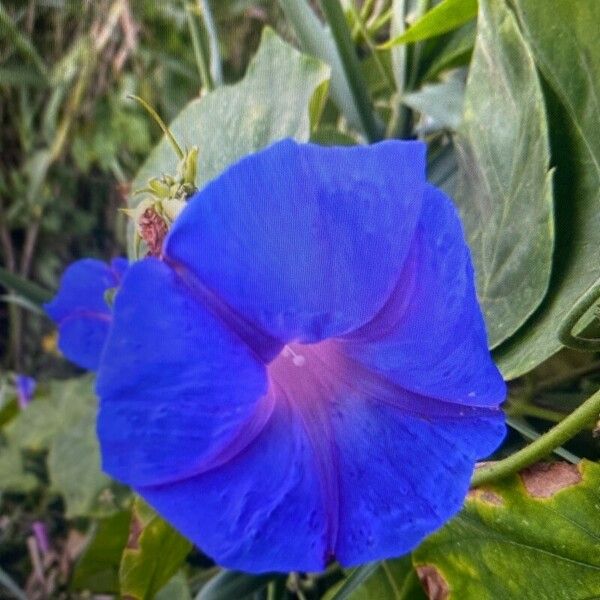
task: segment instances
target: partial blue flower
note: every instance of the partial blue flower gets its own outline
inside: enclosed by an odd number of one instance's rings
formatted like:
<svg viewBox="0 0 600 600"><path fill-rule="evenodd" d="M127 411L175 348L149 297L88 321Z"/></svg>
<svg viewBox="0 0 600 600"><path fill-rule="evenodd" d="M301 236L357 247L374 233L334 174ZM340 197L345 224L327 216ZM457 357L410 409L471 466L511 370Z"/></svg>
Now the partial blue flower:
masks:
<svg viewBox="0 0 600 600"><path fill-rule="evenodd" d="M128 266L127 260L123 258L115 258L108 264L95 259L83 259L75 262L67 268L62 277L58 293L51 302L44 305L44 309L57 325L59 332L58 347L68 359L84 369L94 370L98 368L101 353L107 337L112 315L106 295L111 289L118 287Z"/></svg>
<svg viewBox="0 0 600 600"><path fill-rule="evenodd" d="M406 553L458 511L467 492L475 461L492 453L506 434L501 408L506 386L490 357L482 315L475 294L471 260L452 201L425 181L425 146L418 142L385 142L367 147L327 148L285 141L239 161L190 200L166 239L162 259L148 258L129 267L115 301L114 318L99 370L97 390L101 399L98 428L105 471L131 486L175 526L221 565L245 571L319 571L334 558L346 567Z"/></svg>
<svg viewBox="0 0 600 600"><path fill-rule="evenodd" d="M20 409L23 410L29 405L34 395L37 384L34 378L21 374L17 374L14 378L18 404Z"/></svg>

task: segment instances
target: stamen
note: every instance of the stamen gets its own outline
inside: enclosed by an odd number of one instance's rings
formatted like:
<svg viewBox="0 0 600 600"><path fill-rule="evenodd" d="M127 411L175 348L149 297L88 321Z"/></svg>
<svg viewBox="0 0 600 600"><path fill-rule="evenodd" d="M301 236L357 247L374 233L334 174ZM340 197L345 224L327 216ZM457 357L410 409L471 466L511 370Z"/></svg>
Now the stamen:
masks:
<svg viewBox="0 0 600 600"><path fill-rule="evenodd" d="M283 350L282 353L284 357L292 357L292 361L295 366L300 367L305 364L306 360L304 356L296 353L290 346L286 345Z"/></svg>

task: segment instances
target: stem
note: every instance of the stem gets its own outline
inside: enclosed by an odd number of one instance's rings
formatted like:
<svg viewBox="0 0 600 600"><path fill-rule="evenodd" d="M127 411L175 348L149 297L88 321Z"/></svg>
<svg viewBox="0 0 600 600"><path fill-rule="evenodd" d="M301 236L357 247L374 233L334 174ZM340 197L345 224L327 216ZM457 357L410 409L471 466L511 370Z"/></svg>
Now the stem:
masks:
<svg viewBox="0 0 600 600"><path fill-rule="evenodd" d="M531 427L525 419L521 417L515 417L507 416L507 424L513 429L529 440L533 441L540 438L541 434ZM552 452L557 455L574 464L578 463L582 459L574 454L561 447L556 447Z"/></svg>
<svg viewBox="0 0 600 600"><path fill-rule="evenodd" d="M198 0L198 9L203 21L206 31L208 39L210 55L210 70L214 84L219 85L223 85L223 76L221 58L218 40L218 35L214 19L209 4L207 0Z"/></svg>
<svg viewBox="0 0 600 600"><path fill-rule="evenodd" d="M392 62L397 94L394 100L393 115L389 122L386 137L391 138L404 138L410 135L411 111L402 101L402 97L405 92L407 80L407 47L404 45L399 45L391 48L391 58ZM406 0L394 0L392 5L391 34L393 38L403 33L405 29Z"/></svg>
<svg viewBox="0 0 600 600"><path fill-rule="evenodd" d="M406 89L407 92L414 90L417 82L419 65L423 48L423 42L419 42L414 44L412 49L411 66L410 72L408 74L408 79ZM417 19L423 16L429 9L429 0L419 0L417 7L416 16Z"/></svg>
<svg viewBox="0 0 600 600"><path fill-rule="evenodd" d="M389 73L377 53L377 50L363 21L361 16L352 8L351 10L356 22L359 33L361 33L363 38L370 50L378 70L382 78L390 89L394 89L395 85L394 84L393 75Z"/></svg>
<svg viewBox="0 0 600 600"><path fill-rule="evenodd" d="M600 279L590 287L569 312L560 325L558 332L558 336L561 343L573 349L584 351L596 351L600 350L600 340L582 337L573 335L572 331L579 321L591 307L595 303L600 299Z"/></svg>
<svg viewBox="0 0 600 600"><path fill-rule="evenodd" d="M0 30L9 40L14 48L18 50L22 55L26 56L30 59L46 82L48 81L47 70L43 60L29 39L20 32L18 27L13 21L0 1Z"/></svg>
<svg viewBox="0 0 600 600"><path fill-rule="evenodd" d="M201 87L207 91L212 91L214 87L211 77L209 63L205 54L198 24L194 15L194 9L191 3L185 6L187 20L193 47L195 59L200 77Z"/></svg>
<svg viewBox="0 0 600 600"><path fill-rule="evenodd" d="M479 469L474 473L471 483L474 487L509 476L543 458L570 439L600 415L600 389L562 421L556 425L529 445L505 459Z"/></svg>
<svg viewBox="0 0 600 600"><path fill-rule="evenodd" d="M380 129L376 121L367 87L360 68L360 64L354 48L350 32L348 28L343 10L338 0L321 0L320 4L331 30L344 71L358 111L361 124L369 141L374 142L382 139Z"/></svg>
<svg viewBox="0 0 600 600"><path fill-rule="evenodd" d="M152 117L167 137L179 159L183 161L184 153L171 132L159 115L147 102L140 97L135 95L128 95L128 97L139 102Z"/></svg>
<svg viewBox="0 0 600 600"><path fill-rule="evenodd" d="M535 396L562 386L566 384L579 379L584 376L588 375L600 370L600 360L579 368L570 370L568 373L543 381L533 387L531 394Z"/></svg>
<svg viewBox="0 0 600 600"><path fill-rule="evenodd" d="M324 28L306 0L279 0L280 5L288 21L292 24L294 31L298 38L303 51L316 57L331 67L331 73L330 94L334 102L350 124L354 127L360 127L361 124L357 108L346 77L345 72L330 32Z"/></svg>

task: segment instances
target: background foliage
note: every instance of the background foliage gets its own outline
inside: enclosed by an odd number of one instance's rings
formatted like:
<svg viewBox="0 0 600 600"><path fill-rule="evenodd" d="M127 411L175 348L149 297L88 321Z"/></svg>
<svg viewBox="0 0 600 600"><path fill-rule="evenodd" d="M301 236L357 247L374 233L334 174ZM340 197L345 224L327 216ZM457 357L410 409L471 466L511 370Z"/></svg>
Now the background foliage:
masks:
<svg viewBox="0 0 600 600"><path fill-rule="evenodd" d="M420 137L429 143L429 178L451 194L459 206L477 269L477 283L495 359L511 384L506 409L512 431L494 459L511 455L577 408L599 388L598 323L593 310L600 280L600 47L597 42L600 6L596 0L545 2L532 0L344 0L341 20L331 0L164 0L6 0L0 3L0 238L3 293L0 312L0 597L57 598L114 597L211 600L224 599L502 598L573 599L600 597L599 529L600 491L598 428L594 418L582 421L578 435L553 452L567 462L543 463L472 490L460 515L422 544L412 555L344 571L334 564L325 573L253 576L220 570L129 491L101 473L94 427L96 404L91 380L59 357L51 324L42 315L38 304L54 289L63 266L82 256L110 258L131 248L123 208L140 201L132 192L152 177L173 172L178 160L157 126L128 95L139 95L157 109L183 147L200 147L197 184L201 186L240 157L287 135L324 144L355 144L390 137ZM14 374L32 374L39 382L33 401L24 409L18 402ZM586 354L563 346L581 347L571 328L590 339Z"/></svg>

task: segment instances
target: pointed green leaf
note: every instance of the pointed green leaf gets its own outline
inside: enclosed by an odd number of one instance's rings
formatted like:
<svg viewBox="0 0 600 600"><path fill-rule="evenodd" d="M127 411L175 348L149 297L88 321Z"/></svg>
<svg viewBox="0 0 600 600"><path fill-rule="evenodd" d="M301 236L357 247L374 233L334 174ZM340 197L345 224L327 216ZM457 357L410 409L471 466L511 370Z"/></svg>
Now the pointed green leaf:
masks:
<svg viewBox="0 0 600 600"><path fill-rule="evenodd" d="M52 293L38 285L13 273L0 266L0 285L15 292L22 297L36 305L40 305L49 301L52 297Z"/></svg>
<svg viewBox="0 0 600 600"><path fill-rule="evenodd" d="M525 36L531 46L537 63L549 86L547 97L551 113L551 138L553 161L556 165L555 199L557 219L557 249L549 292L538 312L514 338L497 350L496 357L505 375L513 378L529 371L561 348L557 333L560 323L579 298L600 278L598 251L600 244L600 48L597 25L600 21L600 3L595 0L579 0L575 2L553 2L550 10L546 3L535 0L515 0L514 5Z"/></svg>
<svg viewBox="0 0 600 600"><path fill-rule="evenodd" d="M156 595L154 600L191 600L191 594L187 580L183 572L180 571L170 579L167 583Z"/></svg>
<svg viewBox="0 0 600 600"><path fill-rule="evenodd" d="M393 600L426 600L426 597L420 585L411 561L411 557L408 555L398 559L381 561L376 563L371 563L355 569L351 573L348 578L327 592L323 600L369 600L377 598Z"/></svg>
<svg viewBox="0 0 600 600"><path fill-rule="evenodd" d="M444 0L426 13L402 34L394 38L382 46L382 48L389 48L397 45L420 41L442 34L457 28L475 17L477 14L478 7L477 0Z"/></svg>
<svg viewBox="0 0 600 600"><path fill-rule="evenodd" d="M447 590L447 595L438 596L452 600L496 600L500 598L575 600L600 596L600 554L597 549L600 536L600 464L584 461L577 466L566 463L538 464L505 481L471 491L462 512L442 529L431 536L415 551L413 560L425 584L429 582Z"/></svg>
<svg viewBox="0 0 600 600"><path fill-rule="evenodd" d="M162 519L146 504L140 498L136 498L132 512L129 538L121 560L119 575L121 596L137 600L151 600L178 571L192 547L192 544Z"/></svg>
<svg viewBox="0 0 600 600"><path fill-rule="evenodd" d="M540 304L546 292L550 275L554 236L552 204L552 180L549 171L549 144L544 100L533 59L512 15L501 0L481 0L477 40L466 90L463 125L457 142L462 169L455 195L460 207L475 262L478 292L486 318L490 345L494 347L514 333Z"/></svg>
<svg viewBox="0 0 600 600"><path fill-rule="evenodd" d="M283 575L271 574L254 575L230 570L223 570L214 577L205 585L197 596L195 600L228 600L234 598L241 600L251 597L254 593L259 592L267 586L269 582L284 577Z"/></svg>

